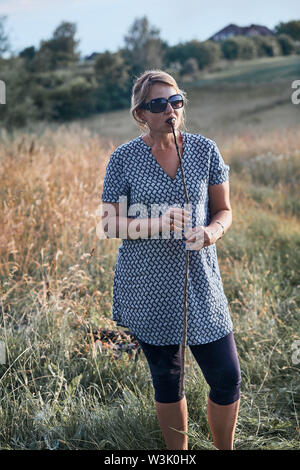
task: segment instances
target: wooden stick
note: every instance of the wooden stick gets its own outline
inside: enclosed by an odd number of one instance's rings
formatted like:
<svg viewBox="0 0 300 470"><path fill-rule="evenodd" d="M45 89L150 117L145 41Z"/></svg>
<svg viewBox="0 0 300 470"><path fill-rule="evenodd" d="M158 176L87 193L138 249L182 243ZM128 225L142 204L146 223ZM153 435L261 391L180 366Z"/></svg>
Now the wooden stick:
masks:
<svg viewBox="0 0 300 470"><path fill-rule="evenodd" d="M190 254L188 250L186 250L185 276L184 295L184 309L183 330L181 358L181 368L180 385L180 389L179 393L181 394L184 392L185 370L186 347L187 335L187 315L188 311L187 309L188 287L188 283L189 261L189 254ZM181 171L182 179L184 187L186 203L189 205L189 198L187 190L182 162L182 160L178 146L176 137L172 121L171 122L172 130L175 142L177 153L179 158L179 162Z"/></svg>

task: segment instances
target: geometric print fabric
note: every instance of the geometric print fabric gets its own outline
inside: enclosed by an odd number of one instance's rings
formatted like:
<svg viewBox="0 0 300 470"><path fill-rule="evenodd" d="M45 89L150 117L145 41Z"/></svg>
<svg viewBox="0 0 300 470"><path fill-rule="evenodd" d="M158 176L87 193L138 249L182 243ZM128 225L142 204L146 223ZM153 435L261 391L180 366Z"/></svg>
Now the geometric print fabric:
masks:
<svg viewBox="0 0 300 470"><path fill-rule="evenodd" d="M173 179L164 171L141 136L117 147L111 155L107 166L103 185L102 202L127 202L127 216L132 218L159 217L170 205L191 210L192 226L199 225L207 226L211 221L208 186L222 183L229 179L230 166L226 165L215 142L199 134L181 132L183 140L182 164L189 198L190 206L186 206L185 194L179 165L176 175ZM185 266L185 249L181 233L171 231L168 235L157 234L153 238L132 240L123 239L118 251L113 282L113 299L112 316L116 324L129 328L136 337L149 344L158 345L181 344L183 332ZM208 343L226 336L233 328L226 296L224 292L218 264L216 243L197 251L190 251L189 260L187 318L187 344L192 345Z"/></svg>

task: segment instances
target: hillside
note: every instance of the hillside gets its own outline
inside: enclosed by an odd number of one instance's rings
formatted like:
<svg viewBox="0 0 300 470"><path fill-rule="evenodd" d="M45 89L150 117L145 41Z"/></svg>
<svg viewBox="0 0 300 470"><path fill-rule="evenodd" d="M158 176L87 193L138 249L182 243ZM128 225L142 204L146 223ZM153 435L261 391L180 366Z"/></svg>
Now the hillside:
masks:
<svg viewBox="0 0 300 470"><path fill-rule="evenodd" d="M0 150L1 225L0 246L0 273L2 324L0 332L7 360L0 363L2 409L0 415L0 449L24 450L138 450L165 449L155 414L150 373L143 355L134 360L130 354L115 349L108 343L96 344L92 332L99 328L117 329L112 319L113 280L120 239L99 240L95 229L100 220L100 199L107 162L114 146L140 134L127 110L108 114L62 126L44 123L15 133L12 139L2 130ZM290 102L291 82L299 76L299 57L282 59L236 63L218 73L202 74L192 83L183 83L188 95L188 130L213 137L218 143L225 160L231 166L230 187L233 222L225 236L217 242L220 270L233 321L235 338L242 371L241 401L235 444L237 450L299 449L299 409L300 399L299 368L299 294L300 232L299 215L300 143L299 106ZM189 413L189 448L193 450L214 449L206 419L206 401L209 388L189 349L187 359L186 390Z"/></svg>
<svg viewBox="0 0 300 470"><path fill-rule="evenodd" d="M212 138L224 140L228 137L245 131L262 133L275 128L286 128L293 127L300 122L300 106L292 104L291 99L292 92L291 83L300 77L300 59L298 55L294 56L258 59L251 61L235 61L231 64L226 63L220 71L200 73L197 79L191 82L186 81L180 84L187 93L188 100L187 113L187 128L189 132L200 133ZM98 115L86 120L79 120L73 121L104 137L111 137L117 142L127 141L139 135L140 133L131 117L128 109Z"/></svg>

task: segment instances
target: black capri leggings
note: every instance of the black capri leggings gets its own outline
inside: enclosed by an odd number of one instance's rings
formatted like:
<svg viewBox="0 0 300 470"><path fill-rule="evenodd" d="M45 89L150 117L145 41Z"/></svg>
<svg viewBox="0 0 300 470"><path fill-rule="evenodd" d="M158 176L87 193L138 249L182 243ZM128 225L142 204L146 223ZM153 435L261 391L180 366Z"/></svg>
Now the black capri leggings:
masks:
<svg viewBox="0 0 300 470"><path fill-rule="evenodd" d="M218 340L209 343L197 345L189 345L191 351L202 371L206 381L210 387L209 398L216 403L222 405L227 405L232 403L240 398L240 391L241 377L240 366L233 334L232 330L228 335ZM181 363L181 345L173 345L161 346L149 344L137 339L145 355L150 368L155 394L155 401L163 403L171 403L179 401L184 397L185 393L179 394Z"/></svg>

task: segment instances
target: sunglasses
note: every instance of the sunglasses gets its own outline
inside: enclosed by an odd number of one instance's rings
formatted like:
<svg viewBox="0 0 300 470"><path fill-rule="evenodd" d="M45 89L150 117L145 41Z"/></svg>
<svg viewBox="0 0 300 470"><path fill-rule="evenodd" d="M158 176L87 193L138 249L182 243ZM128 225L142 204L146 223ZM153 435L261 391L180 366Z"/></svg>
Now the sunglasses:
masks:
<svg viewBox="0 0 300 470"><path fill-rule="evenodd" d="M142 103L140 106L141 109L149 110L152 113L160 113L165 111L167 107L168 103L170 103L174 110L175 109L179 109L183 107L184 103L182 95L179 94L175 94L168 98L170 99L162 98L156 98L151 100L147 103Z"/></svg>

